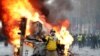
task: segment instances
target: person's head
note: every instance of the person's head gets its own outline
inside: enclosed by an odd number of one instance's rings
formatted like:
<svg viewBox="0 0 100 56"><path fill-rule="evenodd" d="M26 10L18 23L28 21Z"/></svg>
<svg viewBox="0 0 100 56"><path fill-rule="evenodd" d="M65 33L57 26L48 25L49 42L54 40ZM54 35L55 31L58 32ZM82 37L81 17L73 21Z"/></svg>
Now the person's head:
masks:
<svg viewBox="0 0 100 56"><path fill-rule="evenodd" d="M34 22L30 22L30 32L33 34L38 34L42 32L42 24L38 21Z"/></svg>
<svg viewBox="0 0 100 56"><path fill-rule="evenodd" d="M43 26L42 25L39 21L35 22L37 23L38 33L41 33L42 31Z"/></svg>
<svg viewBox="0 0 100 56"><path fill-rule="evenodd" d="M51 29L50 31L50 35L53 36L55 35L55 30Z"/></svg>
<svg viewBox="0 0 100 56"><path fill-rule="evenodd" d="M35 22L31 21L30 24L30 33L33 34L37 31L37 26Z"/></svg>

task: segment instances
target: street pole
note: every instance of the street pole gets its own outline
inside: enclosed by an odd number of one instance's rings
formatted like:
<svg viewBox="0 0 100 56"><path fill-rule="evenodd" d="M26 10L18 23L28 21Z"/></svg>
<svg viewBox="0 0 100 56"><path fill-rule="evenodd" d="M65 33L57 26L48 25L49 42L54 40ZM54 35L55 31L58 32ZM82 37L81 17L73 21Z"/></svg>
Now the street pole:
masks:
<svg viewBox="0 0 100 56"><path fill-rule="evenodd" d="M23 56L23 45L24 41L25 33L26 28L27 18L23 17L21 19L20 29L21 31L20 36L21 34L20 42L19 55L19 56Z"/></svg>

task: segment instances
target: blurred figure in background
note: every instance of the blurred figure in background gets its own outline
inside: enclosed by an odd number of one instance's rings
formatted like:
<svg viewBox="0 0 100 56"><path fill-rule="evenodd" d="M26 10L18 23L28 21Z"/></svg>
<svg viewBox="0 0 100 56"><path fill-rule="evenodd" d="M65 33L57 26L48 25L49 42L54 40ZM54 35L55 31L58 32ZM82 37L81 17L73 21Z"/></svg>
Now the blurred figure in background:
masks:
<svg viewBox="0 0 100 56"><path fill-rule="evenodd" d="M100 35L98 35L98 48L100 48Z"/></svg>
<svg viewBox="0 0 100 56"><path fill-rule="evenodd" d="M84 33L82 36L82 47L84 47L86 42L86 35Z"/></svg>
<svg viewBox="0 0 100 56"><path fill-rule="evenodd" d="M4 42L4 45L7 46L8 46L8 39L5 35L3 31L2 24L1 20L0 23L0 42Z"/></svg>
<svg viewBox="0 0 100 56"><path fill-rule="evenodd" d="M82 35L80 33L77 37L79 48L83 47L82 46Z"/></svg>
<svg viewBox="0 0 100 56"><path fill-rule="evenodd" d="M92 45L91 48L95 49L97 46L97 39L95 38L98 38L94 35L92 35L91 40Z"/></svg>

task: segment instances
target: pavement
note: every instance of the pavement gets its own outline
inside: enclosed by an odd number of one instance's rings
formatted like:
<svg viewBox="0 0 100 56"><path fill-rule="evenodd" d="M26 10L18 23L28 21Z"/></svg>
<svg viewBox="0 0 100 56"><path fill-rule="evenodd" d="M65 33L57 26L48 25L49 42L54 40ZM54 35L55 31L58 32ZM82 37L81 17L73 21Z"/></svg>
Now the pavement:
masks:
<svg viewBox="0 0 100 56"><path fill-rule="evenodd" d="M5 56L10 55L8 56L13 56L13 46L10 44L9 43L7 47L6 45L5 47L4 42L0 42L0 56Z"/></svg>
<svg viewBox="0 0 100 56"><path fill-rule="evenodd" d="M76 45L74 45L74 46L70 48L71 52L75 55L73 56L100 56L100 48L94 49L89 48L91 47L86 47L80 48ZM10 44L8 44L7 48L5 45L4 47L4 42L0 42L0 56L8 56L6 55L11 56L13 56L13 46ZM23 56L31 56L33 53L34 49L31 47L25 44L24 43L23 52Z"/></svg>
<svg viewBox="0 0 100 56"><path fill-rule="evenodd" d="M89 48L91 47L86 47L80 48L76 45L74 46L73 46L71 50L74 55L75 56L100 56L100 48L94 49Z"/></svg>

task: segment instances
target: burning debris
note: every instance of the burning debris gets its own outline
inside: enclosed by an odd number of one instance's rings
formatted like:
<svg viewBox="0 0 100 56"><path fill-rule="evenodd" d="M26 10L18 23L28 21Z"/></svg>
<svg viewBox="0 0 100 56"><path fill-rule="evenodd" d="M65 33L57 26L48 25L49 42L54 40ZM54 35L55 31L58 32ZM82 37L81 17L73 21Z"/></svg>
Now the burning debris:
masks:
<svg viewBox="0 0 100 56"><path fill-rule="evenodd" d="M15 51L16 51L16 48L20 48L21 46L20 45L21 43L20 43L20 38L22 37L18 34L19 32L23 32L21 34L25 34L25 36L30 35L32 30L30 31L30 28L34 26L31 26L30 22L37 22L37 21L42 24L41 25L37 23L36 25L39 25L39 28L37 28L37 31L38 29L43 30L44 29L46 32L49 32L50 31L50 29L54 29L56 32L57 37L60 41L61 44L64 44L66 46L64 47L65 51L64 52L67 55L68 50L73 41L73 39L69 32L68 32L68 29L70 24L68 19L64 19L62 20L61 18L62 18L63 16L60 17L55 17L55 15L53 14L53 12L57 12L57 14L60 14L61 15L60 13L58 13L58 11L55 11L54 10L53 11L51 10L51 12L49 12L49 10L48 10L49 8L47 9L47 8L46 9L44 3L43 3L44 1L40 1L40 0L2 0L2 9L3 9L3 13L2 14L3 17L2 17L3 24L5 25L3 26L5 31L5 30L8 37L9 37L9 41L10 41L10 43L12 43L12 45L14 45L15 46ZM21 25L20 25L20 23L23 23L21 21L23 16L24 17L27 18L27 23L25 24L26 25L26 30L24 32L22 31L24 29L23 27L25 26L22 26L22 28L20 28ZM48 20L50 19L52 21L49 23L49 21ZM43 29L41 28L41 25L43 25ZM59 18L61 19L60 21ZM56 24L55 22L57 22ZM46 31L45 29L47 29ZM61 9L58 9L61 10ZM51 13L49 14L49 13ZM56 18L54 19L54 18ZM24 37L24 38L26 38ZM18 51L18 49L17 50ZM51 1L52 2L52 1ZM49 2L50 3L50 2ZM63 5L62 5L63 6ZM56 10L56 9L55 10ZM56 13L55 13L56 14ZM58 18L58 19L57 18ZM38 26L37 26L38 27ZM35 28L34 28L35 29Z"/></svg>

